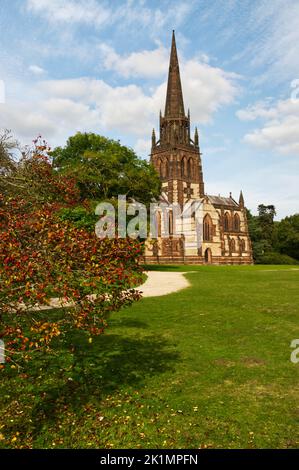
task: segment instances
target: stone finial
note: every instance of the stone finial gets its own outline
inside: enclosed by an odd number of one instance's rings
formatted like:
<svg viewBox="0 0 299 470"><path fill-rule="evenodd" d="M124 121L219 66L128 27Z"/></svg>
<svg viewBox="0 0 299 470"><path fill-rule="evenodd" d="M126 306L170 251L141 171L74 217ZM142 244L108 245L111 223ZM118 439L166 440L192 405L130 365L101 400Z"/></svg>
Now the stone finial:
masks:
<svg viewBox="0 0 299 470"><path fill-rule="evenodd" d="M153 128L152 135L152 146L153 148L156 144L156 138L155 131Z"/></svg>
<svg viewBox="0 0 299 470"><path fill-rule="evenodd" d="M199 139L197 127L195 129L194 139L194 143L197 148L199 145Z"/></svg>

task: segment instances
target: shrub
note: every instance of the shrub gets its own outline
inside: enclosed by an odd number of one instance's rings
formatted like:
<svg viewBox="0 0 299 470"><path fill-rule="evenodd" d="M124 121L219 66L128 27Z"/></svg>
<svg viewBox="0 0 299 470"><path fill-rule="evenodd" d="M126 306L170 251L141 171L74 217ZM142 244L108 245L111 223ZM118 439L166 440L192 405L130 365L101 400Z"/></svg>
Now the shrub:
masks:
<svg viewBox="0 0 299 470"><path fill-rule="evenodd" d="M95 227L98 217L92 212L90 207L77 206L73 208L64 208L59 211L58 215L62 221L68 221L72 222L74 226L78 228L82 228L86 229L90 231L94 231Z"/></svg>
<svg viewBox="0 0 299 470"><path fill-rule="evenodd" d="M294 265L299 264L299 262L290 256L279 253L274 252L270 252L263 255L259 260L259 264L263 264L284 265Z"/></svg>

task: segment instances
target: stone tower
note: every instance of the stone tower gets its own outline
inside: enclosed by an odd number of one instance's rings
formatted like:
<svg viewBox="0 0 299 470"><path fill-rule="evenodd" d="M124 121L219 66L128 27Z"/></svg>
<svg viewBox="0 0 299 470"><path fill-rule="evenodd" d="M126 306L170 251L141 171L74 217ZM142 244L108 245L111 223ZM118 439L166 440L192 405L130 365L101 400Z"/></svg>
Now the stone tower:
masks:
<svg viewBox="0 0 299 470"><path fill-rule="evenodd" d="M174 203L178 202L181 206L191 199L198 199L204 196L204 187L200 149L197 129L195 128L194 139L191 138L190 131L190 111L187 116L185 113L178 58L174 31L173 30L169 69L167 90L164 117L160 111L160 133L159 140L156 140L155 132L153 129L152 138L151 161L155 167L159 174L162 182L162 190L167 196L169 202Z"/></svg>
<svg viewBox="0 0 299 470"><path fill-rule="evenodd" d="M190 134L190 113L185 114L184 104L174 31L173 31L170 59L166 100L164 117L160 111L160 129L158 141L154 129L152 135L151 161L160 175L162 186L162 194L159 200L163 204L157 208L154 215L156 220L156 233L151 233L146 242L145 253L145 262L150 263L227 264L253 264L252 251L247 221L246 209L242 192L237 203L230 192L228 196L210 195L205 193L198 133L196 128L193 140ZM183 216L177 213L177 202L181 207Z"/></svg>

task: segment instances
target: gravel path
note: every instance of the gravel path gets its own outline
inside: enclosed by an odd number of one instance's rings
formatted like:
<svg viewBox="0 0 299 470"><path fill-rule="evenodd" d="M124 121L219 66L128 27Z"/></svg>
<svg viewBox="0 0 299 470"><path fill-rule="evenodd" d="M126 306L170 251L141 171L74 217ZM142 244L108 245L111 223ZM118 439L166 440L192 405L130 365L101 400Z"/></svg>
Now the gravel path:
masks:
<svg viewBox="0 0 299 470"><path fill-rule="evenodd" d="M189 281L184 277L185 272L170 272L150 271L146 273L148 277L145 283L137 288L138 290L142 292L143 297L148 297L161 296L169 294L180 290L190 286Z"/></svg>
<svg viewBox="0 0 299 470"><path fill-rule="evenodd" d="M142 297L148 297L163 296L180 290L190 286L190 284L184 276L185 272L169 272L151 271L146 273L148 277L144 284L135 288L137 290L142 292ZM48 310L54 308L62 308L71 307L75 305L73 302L69 302L62 298L52 298L48 305L35 305L30 308L30 311L35 311ZM18 304L24 311L27 307L23 304ZM94 294L90 294L90 298L94 297Z"/></svg>

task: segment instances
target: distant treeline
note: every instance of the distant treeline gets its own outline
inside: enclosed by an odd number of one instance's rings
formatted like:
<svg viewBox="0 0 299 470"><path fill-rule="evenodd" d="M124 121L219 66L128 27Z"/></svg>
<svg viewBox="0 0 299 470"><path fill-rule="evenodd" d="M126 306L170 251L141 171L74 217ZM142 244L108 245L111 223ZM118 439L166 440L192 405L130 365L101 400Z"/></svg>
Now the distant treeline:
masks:
<svg viewBox="0 0 299 470"><path fill-rule="evenodd" d="M278 222L273 220L276 214L275 206L269 205L267 206L262 204L258 206L258 216L253 216L248 210L247 212L249 231L252 243L254 262L260 264L299 264L299 214L292 215L285 218Z"/></svg>

